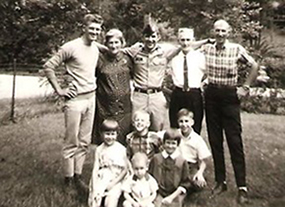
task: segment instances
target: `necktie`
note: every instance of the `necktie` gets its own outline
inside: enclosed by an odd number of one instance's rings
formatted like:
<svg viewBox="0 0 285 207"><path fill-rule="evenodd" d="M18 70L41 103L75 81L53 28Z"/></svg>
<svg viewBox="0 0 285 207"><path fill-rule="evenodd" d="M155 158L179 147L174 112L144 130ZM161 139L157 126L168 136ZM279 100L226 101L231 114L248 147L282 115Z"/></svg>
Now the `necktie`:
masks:
<svg viewBox="0 0 285 207"><path fill-rule="evenodd" d="M188 90L188 71L187 62L186 55L184 55L184 68L183 72L184 78L183 90L186 91Z"/></svg>

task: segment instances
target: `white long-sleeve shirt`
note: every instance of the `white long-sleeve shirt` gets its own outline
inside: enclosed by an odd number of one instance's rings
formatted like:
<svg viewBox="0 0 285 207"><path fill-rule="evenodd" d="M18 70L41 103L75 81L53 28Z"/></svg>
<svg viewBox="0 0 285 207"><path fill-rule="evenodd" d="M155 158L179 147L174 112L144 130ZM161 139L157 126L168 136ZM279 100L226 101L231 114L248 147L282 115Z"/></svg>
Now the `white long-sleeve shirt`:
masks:
<svg viewBox="0 0 285 207"><path fill-rule="evenodd" d="M204 75L205 69L205 58L203 54L200 51L196 50L192 50L188 52L186 56L188 69L188 87L191 88L200 88L202 79ZM171 62L171 72L174 85L178 87L183 88L184 82L184 53L181 51L178 55L173 58Z"/></svg>

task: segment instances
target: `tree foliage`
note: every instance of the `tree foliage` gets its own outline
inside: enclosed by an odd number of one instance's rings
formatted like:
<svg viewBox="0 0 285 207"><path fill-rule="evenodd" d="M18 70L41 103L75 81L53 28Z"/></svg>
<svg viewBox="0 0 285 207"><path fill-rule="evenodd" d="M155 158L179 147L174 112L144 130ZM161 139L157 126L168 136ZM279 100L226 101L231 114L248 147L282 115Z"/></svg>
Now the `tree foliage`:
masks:
<svg viewBox="0 0 285 207"><path fill-rule="evenodd" d="M114 1L110 0L2 0L0 4L1 11L0 15L2 22L1 26L2 32L0 35L0 56L1 62L12 62L12 58L17 58L18 62L27 63L40 63L55 49L64 42L69 40L79 35L81 31L81 20L85 13L98 13L102 15L105 21L105 27L108 28L116 27L122 30L127 40L128 45L140 40L143 26L143 18L145 14L151 13L154 18L156 18L163 29L162 34L163 39L170 40L174 38L176 32L179 27L191 27L195 29L195 35L198 39L211 36L211 29L214 21L220 18L226 19L233 27L232 38L239 41L243 41L249 45L254 46L260 42L260 33L262 26L260 23L262 9L261 7L266 1L258 0L251 2L243 0L138 0L118 0Z"/></svg>
<svg viewBox="0 0 285 207"><path fill-rule="evenodd" d="M62 44L62 42L73 37L75 33L80 32L80 23L83 15L89 12L87 1L67 0L60 1L52 0L47 1L41 0L27 0L23 5L23 0L3 0L0 4L1 13L0 16L2 21L1 28L2 32L0 35L0 44L1 52L0 54L1 62L11 62L13 58L17 58L19 62L26 63L40 63L44 56L45 56L55 48L55 45Z"/></svg>

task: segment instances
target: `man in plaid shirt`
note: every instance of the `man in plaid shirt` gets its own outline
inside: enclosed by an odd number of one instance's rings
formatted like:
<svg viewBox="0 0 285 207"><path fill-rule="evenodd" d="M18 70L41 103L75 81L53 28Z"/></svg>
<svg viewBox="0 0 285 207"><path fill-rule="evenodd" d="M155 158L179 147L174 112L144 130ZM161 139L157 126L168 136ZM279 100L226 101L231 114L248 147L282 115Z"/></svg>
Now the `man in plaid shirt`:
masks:
<svg viewBox="0 0 285 207"><path fill-rule="evenodd" d="M244 203L248 202L246 182L246 178L245 161L241 133L242 131L240 115L240 97L247 95L249 91L250 84L256 76L258 68L257 64L252 57L248 55L246 51L241 45L234 43L230 43L228 39L231 28L229 24L224 20L219 20L214 23L215 40L216 40L215 44L207 44L202 46L202 50L205 55L206 63L206 72L208 80L208 85L205 90L205 103L206 119L209 141L212 151L215 170L215 177L216 185L213 189L213 195L217 195L227 190L226 179L226 174L224 154L223 143L223 131L225 131L235 175L236 182L238 189L238 194L237 201L240 203ZM251 71L243 86L238 87L238 62L246 63L251 67Z"/></svg>

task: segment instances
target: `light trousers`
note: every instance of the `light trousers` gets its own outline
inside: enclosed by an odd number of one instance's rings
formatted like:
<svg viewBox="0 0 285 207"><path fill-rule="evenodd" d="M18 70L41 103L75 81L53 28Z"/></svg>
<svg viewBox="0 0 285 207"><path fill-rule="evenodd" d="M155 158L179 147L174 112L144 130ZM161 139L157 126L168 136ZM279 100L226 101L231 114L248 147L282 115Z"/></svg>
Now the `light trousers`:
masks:
<svg viewBox="0 0 285 207"><path fill-rule="evenodd" d="M149 113L150 114L151 122L150 130L153 131L161 131L161 130L169 128L169 120L168 115L167 104L166 99L163 93L164 92L158 92L147 94L148 93L136 92L136 90L133 94L132 99L132 113L134 114L135 111L139 110L143 110Z"/></svg>
<svg viewBox="0 0 285 207"><path fill-rule="evenodd" d="M91 134L93 125L95 108L95 92L82 95L78 95L77 97L70 99L66 101L64 109L65 117L65 137L63 149L64 166L63 167L65 177L71 177L75 174L81 174L82 172L83 166L88 149L91 142Z"/></svg>

